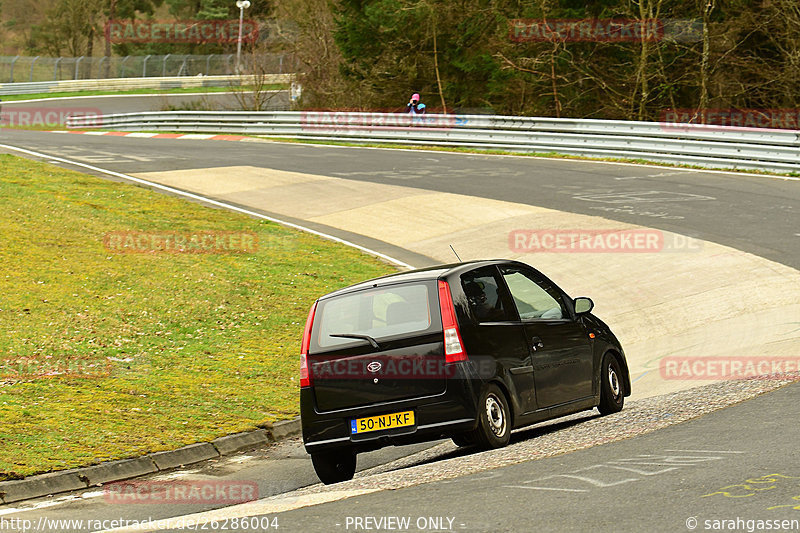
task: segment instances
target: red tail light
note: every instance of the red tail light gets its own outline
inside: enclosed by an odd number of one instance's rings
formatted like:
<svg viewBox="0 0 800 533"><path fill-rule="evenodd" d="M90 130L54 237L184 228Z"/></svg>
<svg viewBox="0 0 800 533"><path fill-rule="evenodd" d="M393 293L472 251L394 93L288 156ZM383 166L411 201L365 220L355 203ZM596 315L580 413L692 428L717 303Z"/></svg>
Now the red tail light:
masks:
<svg viewBox="0 0 800 533"><path fill-rule="evenodd" d="M309 387L312 383L312 376L310 371L310 367L308 363L308 353L310 344L312 327L314 319L317 302L314 302L309 312L304 331L301 348L300 387Z"/></svg>
<svg viewBox="0 0 800 533"><path fill-rule="evenodd" d="M463 344L460 336L454 307L449 286L446 281L438 280L438 287L440 308L444 333L444 347L446 362L449 363L467 360L467 355L463 348Z"/></svg>

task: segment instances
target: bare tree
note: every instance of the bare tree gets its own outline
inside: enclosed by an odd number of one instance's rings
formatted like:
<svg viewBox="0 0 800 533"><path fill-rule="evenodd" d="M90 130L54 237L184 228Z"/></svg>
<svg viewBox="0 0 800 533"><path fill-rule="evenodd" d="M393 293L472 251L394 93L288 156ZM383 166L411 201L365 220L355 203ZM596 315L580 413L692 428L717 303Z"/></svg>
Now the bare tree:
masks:
<svg viewBox="0 0 800 533"><path fill-rule="evenodd" d="M698 104L698 109L702 111L708 108L709 94L709 90L708 86L711 45L710 28L711 20L711 16L716 4L716 0L700 0L703 26L702 33L702 51L700 65L700 96Z"/></svg>
<svg viewBox="0 0 800 533"><path fill-rule="evenodd" d="M640 26L641 36L639 43L639 52L636 67L636 83L635 88L638 98L631 98L631 104L635 105L638 99L636 116L637 120L645 120L647 116L647 105L651 96L651 70L652 54L657 45L653 41L653 35L649 33L652 29L652 21L659 21L662 5L662 0L632 0L633 5L637 8L637 14Z"/></svg>
<svg viewBox="0 0 800 533"><path fill-rule="evenodd" d="M270 46L261 44L250 47L246 56L243 57L243 72L246 83L242 85L232 85L231 89L239 109L249 111L261 111L269 109L281 95L286 93L285 89L277 88L275 78L279 68L276 64L276 55L269 52Z"/></svg>
<svg viewBox="0 0 800 533"><path fill-rule="evenodd" d="M335 0L277 0L275 12L283 38L279 45L280 49L287 52L295 59L296 81L303 86L302 102L305 107L352 108L361 108L367 105L372 93L367 85L357 85L343 77L341 73L343 58L334 38L336 26L333 11L336 5Z"/></svg>

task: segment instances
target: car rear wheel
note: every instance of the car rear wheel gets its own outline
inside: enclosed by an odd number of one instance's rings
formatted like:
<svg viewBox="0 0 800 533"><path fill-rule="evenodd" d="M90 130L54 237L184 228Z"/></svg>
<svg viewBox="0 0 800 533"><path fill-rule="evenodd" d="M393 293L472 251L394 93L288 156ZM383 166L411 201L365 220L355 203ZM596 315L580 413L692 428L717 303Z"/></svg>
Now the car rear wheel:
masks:
<svg viewBox="0 0 800 533"><path fill-rule="evenodd" d="M333 451L312 453L311 456L313 466L318 477L325 484L331 484L349 480L353 478L356 467L356 454L350 450L337 450Z"/></svg>
<svg viewBox="0 0 800 533"><path fill-rule="evenodd" d="M622 380L622 375L619 363L616 357L611 354L606 354L604 358L600 376L601 384L601 394L598 409L602 415L613 414L622 410L624 402L624 390Z"/></svg>
<svg viewBox="0 0 800 533"><path fill-rule="evenodd" d="M501 448L507 445L510 439L511 427L510 412L505 395L497 385L489 384L481 396L478 412L479 419L476 429L468 435L469 439L480 448L487 449Z"/></svg>

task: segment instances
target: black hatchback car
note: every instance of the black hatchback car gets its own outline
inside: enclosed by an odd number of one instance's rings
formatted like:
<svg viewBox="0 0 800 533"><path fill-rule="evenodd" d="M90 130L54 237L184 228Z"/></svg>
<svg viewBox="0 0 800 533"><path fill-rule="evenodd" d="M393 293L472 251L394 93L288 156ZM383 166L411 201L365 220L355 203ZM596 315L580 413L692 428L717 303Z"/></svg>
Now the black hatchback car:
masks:
<svg viewBox="0 0 800 533"><path fill-rule="evenodd" d="M603 415L620 411L631 390L628 368L622 347L607 325L591 313L593 302L588 298L573 299L539 271L519 261L485 260L414 270L371 280L322 296L311 308L305 328L301 352L301 415L304 444L320 480L328 484L353 478L357 453L388 446L450 437L457 445L495 448L507 445L512 429L596 407Z"/></svg>

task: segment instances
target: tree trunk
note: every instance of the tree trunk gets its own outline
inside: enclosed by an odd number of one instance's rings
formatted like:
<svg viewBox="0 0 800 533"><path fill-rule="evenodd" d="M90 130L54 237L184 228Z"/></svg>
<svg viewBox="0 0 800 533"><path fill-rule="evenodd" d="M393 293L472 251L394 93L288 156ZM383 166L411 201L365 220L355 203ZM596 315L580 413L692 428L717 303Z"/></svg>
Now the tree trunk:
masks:
<svg viewBox="0 0 800 533"><path fill-rule="evenodd" d="M557 79L555 63L555 57L559 47L558 41L554 41L552 51L550 55L550 74L552 89L552 93L554 102L556 118L560 118L562 109L558 91Z"/></svg>
<svg viewBox="0 0 800 533"><path fill-rule="evenodd" d="M83 78L88 79L92 77L92 70L93 52L95 33L95 28L93 24L89 30L87 37L87 43L85 63L83 69L84 73Z"/></svg>
<svg viewBox="0 0 800 533"><path fill-rule="evenodd" d="M104 55L105 57L103 78L109 78L111 57L112 50L110 38L110 35L106 29L105 36L105 48ZM115 19L116 13L116 4L117 0L110 0L108 19L107 24L109 24Z"/></svg>
<svg viewBox="0 0 800 533"><path fill-rule="evenodd" d="M710 50L710 31L709 26L710 20L710 16L715 7L715 0L705 0L702 15L703 20L702 39L702 50L700 70L700 97L698 105L698 111L703 112L707 109L709 100L708 80L709 76Z"/></svg>
<svg viewBox="0 0 800 533"><path fill-rule="evenodd" d="M443 109L443 113L447 115L447 109L445 99L443 93L439 69L438 62L437 37L437 31L435 15L433 17L433 35L434 57L434 65L437 83L441 102Z"/></svg>
<svg viewBox="0 0 800 533"><path fill-rule="evenodd" d="M637 117L638 120L645 120L646 107L649 97L649 87L647 69L649 57L649 42L644 33L646 24L645 20L647 16L644 5L645 0L641 0L639 4L639 11L642 27L642 36L639 63L637 70L637 76L639 83L640 96Z"/></svg>

